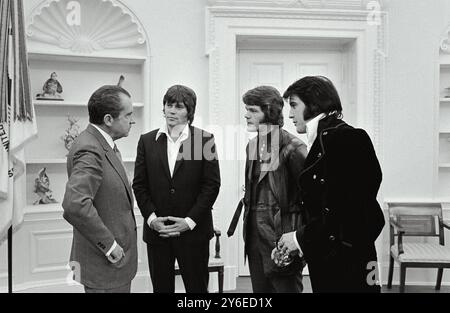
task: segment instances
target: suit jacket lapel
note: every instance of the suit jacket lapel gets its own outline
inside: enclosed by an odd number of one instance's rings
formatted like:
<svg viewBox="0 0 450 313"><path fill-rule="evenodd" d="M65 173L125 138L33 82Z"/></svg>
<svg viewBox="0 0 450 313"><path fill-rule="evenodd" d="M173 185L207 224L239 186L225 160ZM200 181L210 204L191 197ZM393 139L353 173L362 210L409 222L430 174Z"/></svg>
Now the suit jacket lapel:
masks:
<svg viewBox="0 0 450 313"><path fill-rule="evenodd" d="M193 160L195 144L200 144L202 145L202 142L198 143L194 143L193 137L201 140L203 138L200 136L193 136L194 128L191 126L189 126L189 133L187 138L181 143L180 148L175 165L172 178L173 176L174 178L176 174L180 167L184 164L185 158L185 157L189 157L189 160ZM202 151L203 151L203 147L202 146Z"/></svg>
<svg viewBox="0 0 450 313"><path fill-rule="evenodd" d="M96 128L91 125L88 125L87 130L90 133L97 139L105 151L106 152L106 156L108 160L116 171L120 177L126 188L129 199L132 205L132 209L134 207L133 203L133 198L130 183L128 179L127 175L122 163L118 158L116 154L100 132Z"/></svg>
<svg viewBox="0 0 450 313"><path fill-rule="evenodd" d="M159 156L162 163L162 166L166 175L168 179L172 179L171 178L168 161L167 146L167 139L166 135L163 134L158 138L157 143L157 152Z"/></svg>
<svg viewBox="0 0 450 313"><path fill-rule="evenodd" d="M106 156L109 161L118 174L125 185L130 202L130 204L133 200L130 184L126 172L122 163L117 156L115 152L111 149L110 150L106 152Z"/></svg>

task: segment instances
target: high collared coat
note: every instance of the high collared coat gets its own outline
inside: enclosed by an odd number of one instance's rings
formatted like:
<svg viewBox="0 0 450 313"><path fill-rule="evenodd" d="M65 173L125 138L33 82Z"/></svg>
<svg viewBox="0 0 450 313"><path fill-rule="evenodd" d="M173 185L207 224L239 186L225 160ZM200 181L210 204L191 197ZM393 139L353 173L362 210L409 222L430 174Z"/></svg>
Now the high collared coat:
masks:
<svg viewBox="0 0 450 313"><path fill-rule="evenodd" d="M371 141L365 130L352 128L332 114L319 122L318 133L305 162L304 169L299 177L299 185L306 222L297 232L297 238L309 267L313 292L379 291L372 274L377 258L374 242L381 232L385 222L382 211L376 198L382 178L382 172Z"/></svg>

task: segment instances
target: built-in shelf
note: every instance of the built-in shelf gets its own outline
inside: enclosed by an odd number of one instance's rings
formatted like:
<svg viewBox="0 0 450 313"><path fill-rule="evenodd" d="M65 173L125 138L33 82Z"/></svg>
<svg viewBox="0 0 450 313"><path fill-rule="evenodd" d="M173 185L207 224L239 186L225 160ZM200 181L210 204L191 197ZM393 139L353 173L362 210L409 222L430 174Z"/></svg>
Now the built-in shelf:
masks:
<svg viewBox="0 0 450 313"><path fill-rule="evenodd" d="M56 164L66 164L67 161L66 158L49 158L45 159L31 159L27 160L27 164L32 165L44 165L49 164L47 165ZM123 159L124 164L125 163L133 163L135 162L135 158L131 157L127 157Z"/></svg>
<svg viewBox="0 0 450 313"><path fill-rule="evenodd" d="M440 102L443 103L450 103L450 98L440 98Z"/></svg>
<svg viewBox="0 0 450 313"><path fill-rule="evenodd" d="M87 107L87 105L88 101L70 101L50 100L34 100L34 102L33 102L35 106L40 106L59 107ZM143 108L145 104L141 103L133 103L133 107L136 108Z"/></svg>
<svg viewBox="0 0 450 313"><path fill-rule="evenodd" d="M440 163L439 166L441 168L450 168L450 163Z"/></svg>
<svg viewBox="0 0 450 313"><path fill-rule="evenodd" d="M94 54L96 55L88 54L80 54L62 53L58 53L46 51L29 51L28 56L30 60L39 60L48 61L48 60L64 62L96 63L115 64L141 65L147 60L146 56L119 54Z"/></svg>

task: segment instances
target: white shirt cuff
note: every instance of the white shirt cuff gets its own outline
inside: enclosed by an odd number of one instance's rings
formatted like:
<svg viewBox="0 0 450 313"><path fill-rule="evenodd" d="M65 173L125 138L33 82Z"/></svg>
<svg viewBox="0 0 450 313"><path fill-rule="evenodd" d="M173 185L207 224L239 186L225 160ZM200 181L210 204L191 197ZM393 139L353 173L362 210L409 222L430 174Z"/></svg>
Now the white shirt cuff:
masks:
<svg viewBox="0 0 450 313"><path fill-rule="evenodd" d="M117 246L117 242L115 240L112 246L108 252L106 253L106 257L109 257L114 250Z"/></svg>
<svg viewBox="0 0 450 313"><path fill-rule="evenodd" d="M147 224L150 228L151 226L151 222L158 217L156 215L155 213L152 213L148 219L147 222Z"/></svg>
<svg viewBox="0 0 450 313"><path fill-rule="evenodd" d="M297 240L296 236L296 232L293 232L293 240L295 244L299 251L299 256L302 257L303 255L302 249L301 248Z"/></svg>
<svg viewBox="0 0 450 313"><path fill-rule="evenodd" d="M187 217L186 216L185 220L188 225L191 231L192 230L196 227L196 224L191 218Z"/></svg>

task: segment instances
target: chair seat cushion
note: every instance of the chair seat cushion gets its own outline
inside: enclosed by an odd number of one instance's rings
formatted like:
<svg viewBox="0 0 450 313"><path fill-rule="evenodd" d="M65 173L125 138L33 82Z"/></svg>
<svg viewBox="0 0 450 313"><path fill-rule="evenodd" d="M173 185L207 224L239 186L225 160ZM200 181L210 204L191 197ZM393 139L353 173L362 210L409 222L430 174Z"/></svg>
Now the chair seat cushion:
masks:
<svg viewBox="0 0 450 313"><path fill-rule="evenodd" d="M430 243L403 243L403 247L404 253L399 256L398 253L398 248L397 244L391 246L391 251L393 256L397 259L402 262L408 262L441 263L450 263L450 247L443 246L438 244Z"/></svg>

